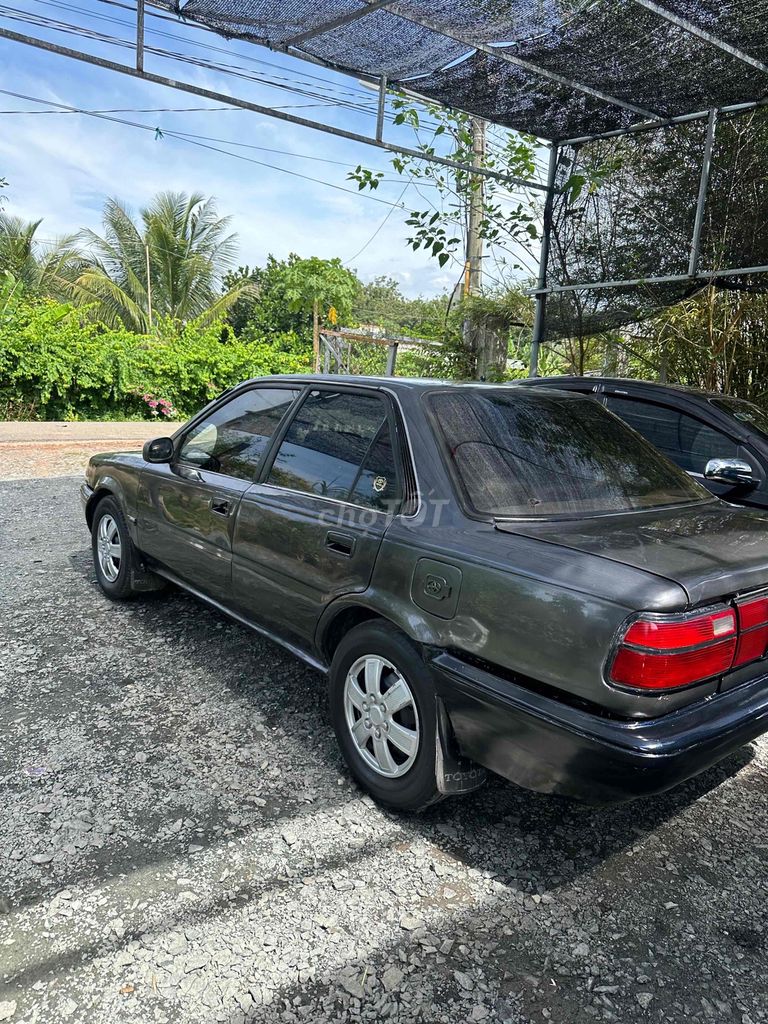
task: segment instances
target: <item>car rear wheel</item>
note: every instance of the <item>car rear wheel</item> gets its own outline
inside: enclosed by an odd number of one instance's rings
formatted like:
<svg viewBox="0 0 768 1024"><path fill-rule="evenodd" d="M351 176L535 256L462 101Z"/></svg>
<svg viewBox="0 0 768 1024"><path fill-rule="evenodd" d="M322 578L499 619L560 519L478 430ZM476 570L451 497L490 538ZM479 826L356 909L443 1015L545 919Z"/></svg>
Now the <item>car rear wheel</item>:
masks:
<svg viewBox="0 0 768 1024"><path fill-rule="evenodd" d="M428 670L414 645L399 631L386 622L362 623L346 635L335 652L330 672L329 698L333 724L344 759L356 781L381 803L400 810L419 810L440 799L436 775L437 718L434 688Z"/></svg>
<svg viewBox="0 0 768 1024"><path fill-rule="evenodd" d="M105 595L115 600L122 600L133 596L134 592L131 583L131 576L136 556L123 513L117 501L110 496L100 501L95 512L92 525L92 543L94 566L98 583Z"/></svg>

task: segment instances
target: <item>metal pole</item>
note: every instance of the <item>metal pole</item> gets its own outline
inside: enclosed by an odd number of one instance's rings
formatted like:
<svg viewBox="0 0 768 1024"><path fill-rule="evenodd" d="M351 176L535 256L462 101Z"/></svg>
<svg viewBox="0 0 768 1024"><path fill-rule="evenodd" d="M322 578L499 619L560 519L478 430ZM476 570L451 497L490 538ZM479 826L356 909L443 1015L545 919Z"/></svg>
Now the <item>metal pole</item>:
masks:
<svg viewBox="0 0 768 1024"><path fill-rule="evenodd" d="M337 128L266 106L145 71L140 71L135 68L0 27L0 37L73 59L105 69L215 101L335 136L420 160L494 179L506 184L518 185L534 191L545 191L545 186L486 168L475 169L468 165L446 158L386 142L367 136Z"/></svg>
<svg viewBox="0 0 768 1024"><path fill-rule="evenodd" d="M717 122L717 110L711 109L709 116L702 160L701 173L689 262L688 271L690 277L695 277L698 271L699 264L702 232L711 168L711 161Z"/></svg>
<svg viewBox="0 0 768 1024"><path fill-rule="evenodd" d="M768 265L759 265L748 267L724 268L703 272L699 271L694 279L686 274L676 275L654 276L643 278L597 282L581 282L564 285L531 289L525 293L530 296L537 296L541 294L555 294L583 290L597 290L682 282L700 283L702 286L711 280L723 277L732 277L768 273Z"/></svg>
<svg viewBox="0 0 768 1024"><path fill-rule="evenodd" d="M540 347L546 331L547 273L551 235L556 176L558 164L559 152L557 145L553 144L550 150L547 191L544 210L539 272L535 300L536 304L530 356L530 377L537 378Z"/></svg>
<svg viewBox="0 0 768 1024"><path fill-rule="evenodd" d="M705 120L709 117L710 109L706 109L672 117L664 120L647 121L619 129L560 140L560 147L579 145L595 141L653 131L698 120ZM762 100L727 105L717 108L719 114L739 114L759 109L768 105L768 100Z"/></svg>
<svg viewBox="0 0 768 1024"><path fill-rule="evenodd" d="M768 73L768 66L724 40L687 19L676 14L652 0L634 0L634 2L684 31L697 37L741 61L764 73Z"/></svg>
<svg viewBox="0 0 768 1024"><path fill-rule="evenodd" d="M377 142L381 142L383 138L384 121L386 105L387 79L386 75L382 74L380 78L379 89L377 117L376 132L376 138Z"/></svg>
<svg viewBox="0 0 768 1024"><path fill-rule="evenodd" d="M144 40L145 18L145 0L137 0L137 23L136 46L136 68L140 73L144 68Z"/></svg>

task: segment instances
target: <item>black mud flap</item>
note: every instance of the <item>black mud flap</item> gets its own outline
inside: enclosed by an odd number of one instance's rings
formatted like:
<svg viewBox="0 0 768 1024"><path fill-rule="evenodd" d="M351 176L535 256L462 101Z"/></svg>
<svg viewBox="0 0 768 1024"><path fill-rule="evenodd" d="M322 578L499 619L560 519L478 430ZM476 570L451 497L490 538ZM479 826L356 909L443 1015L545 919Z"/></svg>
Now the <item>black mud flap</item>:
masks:
<svg viewBox="0 0 768 1024"><path fill-rule="evenodd" d="M439 698L436 700L437 708L436 764L435 768L439 792L444 795L456 795L471 792L479 788L487 779L487 772L485 768L459 754L443 702Z"/></svg>
<svg viewBox="0 0 768 1024"><path fill-rule="evenodd" d="M140 592L148 592L162 590L168 585L166 580L148 569L142 562L135 560L134 565L131 570L131 577L130 584L133 591ZM134 546L134 554L136 550Z"/></svg>

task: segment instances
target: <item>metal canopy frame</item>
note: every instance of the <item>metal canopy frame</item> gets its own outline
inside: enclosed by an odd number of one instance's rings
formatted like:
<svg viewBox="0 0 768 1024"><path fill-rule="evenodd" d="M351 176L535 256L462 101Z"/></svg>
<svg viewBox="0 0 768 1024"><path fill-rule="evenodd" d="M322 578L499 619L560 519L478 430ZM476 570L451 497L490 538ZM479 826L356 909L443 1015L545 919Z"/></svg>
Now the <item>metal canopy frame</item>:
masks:
<svg viewBox="0 0 768 1024"><path fill-rule="evenodd" d="M496 180L504 184L546 193L546 186L540 183L411 148L387 142L383 138L352 132L214 90L201 87L147 71L144 67L144 51L143 32L136 45L136 66L126 65L18 32L0 26L0 37L108 70L222 103L345 139L416 159ZM379 78L379 112L377 120L383 129L386 77ZM137 1L137 34L142 30L144 5L142 0Z"/></svg>
<svg viewBox="0 0 768 1024"><path fill-rule="evenodd" d="M146 0L136 0L135 66L126 65L5 28L0 25L0 37L155 84L161 85L380 149L543 193L545 197L538 282L528 294L534 297L536 305L531 351L530 376L538 376L538 354L546 333L546 303L548 294L688 282L703 286L719 278L768 272L768 265L704 271L700 269L701 236L708 193L712 154L719 115L744 112L768 105L768 98L666 117L512 55L504 46L493 47L437 21L403 9L399 0L363 0L365 7L329 20L289 38L273 48L337 72L364 79L378 86L375 136L353 132L147 71L144 67ZM551 141L546 185L385 141L383 137L388 81L386 75L347 70L302 50L302 43L361 19L379 9L467 46L469 56L476 51L607 104L638 114L643 120L623 128L572 138ZM548 271L557 171L562 148L671 126L707 118L708 124L702 153L700 178L687 274L620 280L548 285ZM637 5L760 72L768 74L768 66L743 51L652 0L630 0ZM397 86L418 101L431 103L435 100L419 94L403 82ZM216 30L195 21L196 27L212 31Z"/></svg>

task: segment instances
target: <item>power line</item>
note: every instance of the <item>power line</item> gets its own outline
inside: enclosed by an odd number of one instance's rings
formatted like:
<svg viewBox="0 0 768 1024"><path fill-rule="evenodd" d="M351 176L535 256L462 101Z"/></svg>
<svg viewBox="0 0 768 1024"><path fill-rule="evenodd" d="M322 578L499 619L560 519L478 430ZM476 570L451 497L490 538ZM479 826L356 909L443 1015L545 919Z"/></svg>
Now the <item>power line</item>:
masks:
<svg viewBox="0 0 768 1024"><path fill-rule="evenodd" d="M156 126L152 130L183 139L198 140L284 156L294 159L301 159L349 168L352 161L347 161L273 148L195 133L185 132L178 129L166 129ZM104 109L64 108L58 107L52 108L29 110L0 110L0 115L35 115L44 114L67 115L89 115L96 116L121 113L180 113L202 111L238 109L225 107L217 108L206 107L198 108L110 108ZM380 182L389 183L399 182L399 178L380 178ZM424 181L421 186L438 187L436 183ZM17 95L6 90L0 89L0 94ZM380 168L371 168L374 172L384 174ZM40 100L36 102L54 102Z"/></svg>
<svg viewBox="0 0 768 1024"><path fill-rule="evenodd" d="M123 27L133 33L135 26L135 20L128 21L92 11L74 4L66 3L61 0L32 0L37 4L72 13L81 14L87 17ZM174 42L192 45L198 48L225 55L231 60L233 52L225 48L196 40L190 36L185 37L149 26L148 31L157 36L169 39ZM352 87L346 84L328 82L325 78L297 69L291 69L294 75L322 83L326 88L333 89L352 95L366 96L365 90ZM238 58L252 63L274 68L287 74L287 69L274 62L256 58L246 54L238 54ZM128 11L135 16L135 6L106 0L100 2ZM147 13L152 18L178 24L174 19L150 9Z"/></svg>
<svg viewBox="0 0 768 1024"><path fill-rule="evenodd" d="M170 137L182 142L229 156L233 158L321 185L355 196L361 196L384 205L399 208L397 204L366 192L355 190L292 170L252 158L240 153L235 153L193 138L187 138L182 134L169 129L159 130L157 127L127 120L113 115L96 113L76 107L6 90L0 89L0 94L26 101L51 105L66 110L150 132L156 135L160 130L160 137Z"/></svg>
<svg viewBox="0 0 768 1024"><path fill-rule="evenodd" d="M232 63L225 64L153 46L145 46L145 50L163 59L167 59L253 82L269 88L290 92L307 98L321 100L329 106L336 106L372 115L375 109L372 105L339 98L331 98L317 91L321 86L306 87L287 78L261 76ZM9 8L0 6L0 15L6 19L86 39L114 47L133 50L133 42L103 33L95 30L27 12L19 12Z"/></svg>
<svg viewBox="0 0 768 1024"><path fill-rule="evenodd" d="M344 262L347 267L350 264L360 256L369 246L375 239L389 220L396 207L392 207L388 212L375 230L365 243L354 255ZM410 186L412 179L406 183L396 202L400 205L405 194Z"/></svg>
<svg viewBox="0 0 768 1024"><path fill-rule="evenodd" d="M173 60L251 81L276 89L282 89L312 98L326 98L317 94L317 90L364 98L360 100L333 99L329 104L373 115L377 106L371 101L367 90L351 88L296 69L289 70L276 63L238 54L239 59L280 70L283 75L259 76L232 62L232 51L153 28L151 32L178 43L187 44L227 56L226 64L156 47L147 46L144 50L165 59ZM104 34L88 27L75 25L42 15L1 7L0 13L10 20L20 21L123 48L134 49L135 42ZM133 31L134 25L118 18L111 18L59 0L32 0L39 4L105 21ZM110 0L100 0L133 13L136 8ZM297 75L321 84L310 85L295 80ZM166 16L149 12L154 17L177 24L174 20ZM424 126L438 127L435 123L422 120ZM395 116L389 112L386 119L393 121ZM295 77L285 77L286 73ZM204 30L200 25L195 28Z"/></svg>

